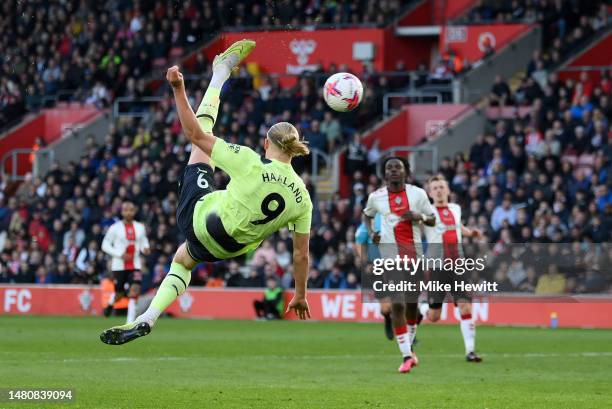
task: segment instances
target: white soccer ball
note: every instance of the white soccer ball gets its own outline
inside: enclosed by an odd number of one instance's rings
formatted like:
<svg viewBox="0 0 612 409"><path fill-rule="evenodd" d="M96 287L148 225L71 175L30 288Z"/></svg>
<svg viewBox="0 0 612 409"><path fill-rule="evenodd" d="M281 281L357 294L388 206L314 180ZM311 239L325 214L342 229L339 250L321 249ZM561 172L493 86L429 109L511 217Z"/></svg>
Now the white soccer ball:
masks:
<svg viewBox="0 0 612 409"><path fill-rule="evenodd" d="M334 74L328 78L324 85L323 94L325 101L330 108L339 112L346 112L351 111L359 105L363 97L363 87L361 81L354 75L350 73L342 72Z"/></svg>

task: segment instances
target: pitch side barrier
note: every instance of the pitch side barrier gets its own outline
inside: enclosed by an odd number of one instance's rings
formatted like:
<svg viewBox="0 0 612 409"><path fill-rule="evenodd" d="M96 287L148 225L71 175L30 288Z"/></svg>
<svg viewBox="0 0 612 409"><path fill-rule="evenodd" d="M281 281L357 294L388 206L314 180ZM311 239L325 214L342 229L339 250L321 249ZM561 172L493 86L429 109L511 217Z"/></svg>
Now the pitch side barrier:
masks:
<svg viewBox="0 0 612 409"><path fill-rule="evenodd" d="M502 293L474 299L473 314L479 325L535 326L546 327L554 323L560 327L595 328L612 328L612 294L602 295L547 297L514 293ZM66 285L21 285L1 284L0 289L0 315L94 316L100 315L108 295L102 292L99 286ZM182 295L167 311L174 316L184 318L233 319L254 319L253 301L262 298L264 289L210 289L193 287ZM381 320L379 304L366 297L358 290L309 290L308 297L312 319L324 321L377 322ZM459 316L452 303L444 303L441 323L449 324L458 323ZM287 291L285 295L287 303L293 292ZM295 319L292 315L285 319Z"/></svg>

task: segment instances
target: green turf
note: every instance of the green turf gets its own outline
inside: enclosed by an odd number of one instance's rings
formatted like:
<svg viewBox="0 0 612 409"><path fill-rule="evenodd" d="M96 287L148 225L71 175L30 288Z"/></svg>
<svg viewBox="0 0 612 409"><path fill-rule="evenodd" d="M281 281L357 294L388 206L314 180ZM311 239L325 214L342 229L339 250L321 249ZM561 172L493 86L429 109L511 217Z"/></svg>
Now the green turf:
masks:
<svg viewBox="0 0 612 409"><path fill-rule="evenodd" d="M162 319L150 336L122 346L106 346L97 339L101 330L119 323L119 319L16 317L2 316L0 320L0 387L75 388L75 402L61 405L66 408L186 408L230 407L285 408L532 408L537 407L582 408L612 408L612 331L590 330L500 328L478 327L477 345L486 360L481 364L469 364L464 361L462 340L457 326L425 325L419 328L417 351L422 364L405 376L396 372L400 361L396 343L387 341L383 336L382 325L343 323L172 320ZM0 403L1 408L45 408L60 406L53 404Z"/></svg>

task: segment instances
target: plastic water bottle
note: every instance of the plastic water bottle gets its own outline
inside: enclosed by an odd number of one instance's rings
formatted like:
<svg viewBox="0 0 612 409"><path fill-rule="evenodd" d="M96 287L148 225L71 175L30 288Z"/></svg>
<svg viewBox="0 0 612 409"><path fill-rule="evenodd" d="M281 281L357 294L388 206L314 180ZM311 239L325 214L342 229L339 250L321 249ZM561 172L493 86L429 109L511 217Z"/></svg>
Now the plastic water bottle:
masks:
<svg viewBox="0 0 612 409"><path fill-rule="evenodd" d="M558 326L558 316L556 312L552 312L550 316L550 326L552 329L556 329Z"/></svg>

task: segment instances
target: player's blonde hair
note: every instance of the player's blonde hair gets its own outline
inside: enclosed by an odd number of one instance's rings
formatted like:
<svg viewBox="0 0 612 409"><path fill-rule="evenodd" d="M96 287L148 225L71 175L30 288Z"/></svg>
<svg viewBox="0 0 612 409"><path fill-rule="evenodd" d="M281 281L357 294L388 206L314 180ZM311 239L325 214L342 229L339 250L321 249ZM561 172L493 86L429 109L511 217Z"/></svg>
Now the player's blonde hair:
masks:
<svg viewBox="0 0 612 409"><path fill-rule="evenodd" d="M428 183L428 184L434 182L438 181L442 181L446 183L448 186L448 182L447 180L443 174L437 174L429 178Z"/></svg>
<svg viewBox="0 0 612 409"><path fill-rule="evenodd" d="M310 151L305 140L301 140L297 129L291 124L287 122L280 122L275 124L268 130L267 135L268 139L284 153L290 157L309 155Z"/></svg>
<svg viewBox="0 0 612 409"><path fill-rule="evenodd" d="M443 174L437 174L431 177L430 177L427 183L427 190L431 189L431 184L434 182L444 182L444 183L449 190L450 188L449 183L448 181Z"/></svg>

